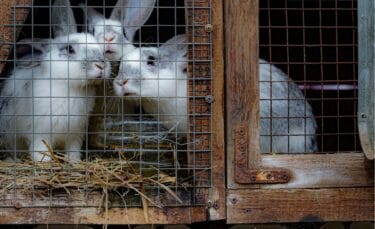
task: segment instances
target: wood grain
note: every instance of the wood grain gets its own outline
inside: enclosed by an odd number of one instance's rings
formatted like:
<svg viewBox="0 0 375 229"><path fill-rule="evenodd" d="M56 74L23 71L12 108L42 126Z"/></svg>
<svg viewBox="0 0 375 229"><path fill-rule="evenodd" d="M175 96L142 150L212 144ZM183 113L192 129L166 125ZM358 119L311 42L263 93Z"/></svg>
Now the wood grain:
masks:
<svg viewBox="0 0 375 229"><path fill-rule="evenodd" d="M12 44L17 38L19 32L22 27L22 23L24 22L28 14L32 0L17 0L19 1L9 0L1 0L0 15L0 72L2 71L5 65L12 48ZM18 8L14 8L16 1ZM19 7L23 5L25 7Z"/></svg>
<svg viewBox="0 0 375 229"><path fill-rule="evenodd" d="M88 207L61 208L35 207L29 208L0 208L0 224L126 224L185 224L194 222L190 213L190 208L186 207L166 208L161 209L157 208L149 208L148 215L150 219L147 223L143 217L144 213L142 208L110 208L107 217L102 211L98 211L98 208ZM195 211L200 213L202 213L194 216L195 220L201 221L205 221L204 214L205 208L197 207Z"/></svg>
<svg viewBox="0 0 375 229"><path fill-rule="evenodd" d="M288 183L284 184L258 185L241 185L234 182L228 183L228 187L231 189L254 188L265 188L269 189L290 188L310 188L359 187L374 186L374 165L372 161L368 161L362 153L341 153L339 154L320 154L276 155L262 155L261 165L267 168L287 168L291 174L291 179Z"/></svg>
<svg viewBox="0 0 375 229"><path fill-rule="evenodd" d="M225 147L224 133L225 135L224 126L224 74L223 43L223 0L212 0L212 22L213 26L212 41L213 63L212 62L213 70L212 72L213 76L213 83L212 87L214 101L212 105L212 130L213 134L212 141L212 156L213 160L211 160L213 184L210 194L210 199L212 203L211 207L209 209L209 220L216 220L225 219L226 215L225 200Z"/></svg>
<svg viewBox="0 0 375 229"><path fill-rule="evenodd" d="M228 218L227 223L261 223L284 222L327 221L370 221L374 220L374 187L370 188L352 188L330 189L305 189L283 190L229 190L227 198L227 210Z"/></svg>
<svg viewBox="0 0 375 229"><path fill-rule="evenodd" d="M239 125L248 125L248 131L249 159L247 162L250 168L254 168L258 166L260 161L259 144L259 124L258 119L259 115L258 60L258 0L249 0L247 1L225 1L224 5L225 7L224 13L225 21L225 49L226 83L226 139L227 163L228 167L227 172L228 181L230 184L234 183L233 179L234 175L234 136L233 132L235 127Z"/></svg>
<svg viewBox="0 0 375 229"><path fill-rule="evenodd" d="M74 224L78 223L93 224L165 224L188 223L207 221L207 210L206 206L189 207L191 200L191 196L184 197L184 203L182 207L169 195L162 195L158 196L149 194L149 197L160 204L162 208L155 207L150 204L146 215L140 203L134 195L127 195L124 197L127 203L126 206L123 199L116 193L110 192L108 200L108 217L106 218L104 202L102 193L98 191L70 190L70 193L60 190L56 190L34 189L33 193L29 190L17 189L16 192L13 190L1 190L0 201L0 224L8 223L11 224L32 224L36 223L41 224L49 223L60 224ZM160 198L159 202L156 198Z"/></svg>

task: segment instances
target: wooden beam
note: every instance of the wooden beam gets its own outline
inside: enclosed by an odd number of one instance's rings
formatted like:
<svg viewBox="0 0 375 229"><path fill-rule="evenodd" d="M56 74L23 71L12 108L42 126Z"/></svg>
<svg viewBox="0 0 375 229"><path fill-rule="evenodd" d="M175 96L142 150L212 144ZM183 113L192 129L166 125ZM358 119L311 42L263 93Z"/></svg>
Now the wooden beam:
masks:
<svg viewBox="0 0 375 229"><path fill-rule="evenodd" d="M258 26L258 0L250 0L246 1L224 1L225 36L226 96L226 129L227 169L228 182L232 185L235 171L234 148L234 131L237 126L245 126L248 131L247 144L250 150L248 153L248 160L243 162L248 164L249 169L258 167L260 162L259 143L259 124L258 120L259 114L259 98L258 75L258 35L259 31Z"/></svg>
<svg viewBox="0 0 375 229"><path fill-rule="evenodd" d="M285 222L330 221L370 221L374 220L374 187L370 188L352 188L330 189L304 189L282 190L229 190L227 197L227 205L228 223L262 223Z"/></svg>
<svg viewBox="0 0 375 229"><path fill-rule="evenodd" d="M32 207L28 208L0 208L0 224L126 224L187 224L194 222L191 217L189 207L175 207L159 209L160 208L149 208L149 222L145 221L143 210L142 208L110 208L107 214L93 207L76 207L72 208L46 207ZM194 211L201 213L194 216L196 221L205 221L204 215L205 209L206 208L198 207Z"/></svg>
<svg viewBox="0 0 375 229"><path fill-rule="evenodd" d="M338 154L311 154L267 155L262 155L262 166L270 168L286 168L290 171L291 179L288 183L282 184L258 185L243 185L232 182L228 183L229 189L255 188L255 187L271 189L288 188L306 188L349 187L359 187L374 186L374 163L366 159L362 153L340 153Z"/></svg>
<svg viewBox="0 0 375 229"><path fill-rule="evenodd" d="M212 71L213 77L212 88L214 100L212 104L212 117L213 129L212 127L213 136L212 141L213 153L211 162L213 182L213 186L210 193L210 198L211 202L209 210L209 216L210 220L220 220L226 218L225 183L225 146L224 133L225 135L224 126L224 80L223 37L223 0L212 0L212 23L213 27L212 38L212 43L213 61L212 65L213 69Z"/></svg>
<svg viewBox="0 0 375 229"><path fill-rule="evenodd" d="M22 27L19 25L22 25L26 19L31 6L32 0L17 0L19 1L9 0L1 0L0 15L0 72L2 71L10 54L12 47L11 43L16 40L19 32ZM17 6L23 6L25 7L14 8L16 2L17 2Z"/></svg>

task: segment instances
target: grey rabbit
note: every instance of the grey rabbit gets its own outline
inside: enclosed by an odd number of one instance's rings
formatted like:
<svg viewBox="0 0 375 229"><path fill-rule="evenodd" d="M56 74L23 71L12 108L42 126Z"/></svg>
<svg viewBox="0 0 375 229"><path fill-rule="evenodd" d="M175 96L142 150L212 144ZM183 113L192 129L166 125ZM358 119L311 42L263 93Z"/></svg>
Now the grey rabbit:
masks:
<svg viewBox="0 0 375 229"><path fill-rule="evenodd" d="M118 75L114 81L114 89L116 95L137 99L141 98L143 108L147 113L152 114L155 118L164 122L167 128L174 129L182 134L186 134L188 130L188 100L187 93L188 81L186 72L187 64L187 41L185 35L177 35L158 48L154 47L143 47L135 49L131 52L124 54ZM288 76L279 69L263 60L260 60L259 72L260 90L260 144L261 152L277 152L292 153L313 152L317 151L317 146L315 135L317 125L311 107L295 83L290 80Z"/></svg>

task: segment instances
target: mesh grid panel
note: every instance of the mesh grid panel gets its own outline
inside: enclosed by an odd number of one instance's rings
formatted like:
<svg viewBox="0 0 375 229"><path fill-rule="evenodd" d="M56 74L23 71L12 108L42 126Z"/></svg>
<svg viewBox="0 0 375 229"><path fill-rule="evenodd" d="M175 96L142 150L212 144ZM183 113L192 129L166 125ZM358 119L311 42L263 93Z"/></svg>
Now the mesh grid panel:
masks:
<svg viewBox="0 0 375 229"><path fill-rule="evenodd" d="M1 131L1 172L4 177L1 181L1 205L13 205L21 202L23 207L99 207L110 203L110 207L123 207L142 206L146 201L149 205L166 206L191 206L205 204L211 183L210 171L211 151L211 105L212 59L210 34L204 31L204 27L211 19L211 1L161 0L149 6L146 0L117 5L115 0L76 1L56 0L20 1L10 0L12 18L1 25L1 47L9 52L2 52L1 61L5 66L1 74L1 116L3 127ZM98 17L110 19L98 24ZM121 34L111 33L118 29L122 30ZM120 58L113 58L116 51ZM117 18L121 24L113 23ZM116 17L113 12L120 12Z"/></svg>
<svg viewBox="0 0 375 229"><path fill-rule="evenodd" d="M284 72L290 77L289 81L294 81L310 105L317 124L316 131L316 141L318 149L313 152L352 152L361 150L358 135L356 114L357 112L357 1L348 0L312 1L296 1L292 0L278 1L266 0L268 1L259 1L260 11L260 57L266 60ZM300 133L307 135L308 131Z"/></svg>

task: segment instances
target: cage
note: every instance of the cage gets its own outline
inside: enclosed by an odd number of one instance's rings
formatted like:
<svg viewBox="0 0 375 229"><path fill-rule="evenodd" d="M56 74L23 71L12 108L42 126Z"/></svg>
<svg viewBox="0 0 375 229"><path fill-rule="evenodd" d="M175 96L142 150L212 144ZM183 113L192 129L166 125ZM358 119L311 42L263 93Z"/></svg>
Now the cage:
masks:
<svg viewBox="0 0 375 229"><path fill-rule="evenodd" d="M371 95L374 79L368 75L360 81L358 77L358 64L371 59L372 54L358 47L362 45L373 46L372 36L373 30L373 5L365 1L295 1L291 0L279 1L266 1L226 2L224 15L226 28L225 35L226 119L227 187L227 223L255 223L348 220L363 220L373 214L373 161L369 160L374 151L371 143L371 127L374 120L371 116L374 104ZM359 109L366 110L366 131L358 129L358 124L363 114L358 116ZM359 91L363 96L364 90L369 93L366 99L358 95ZM357 52L362 53L362 60L358 63ZM368 83L367 89L363 89L363 81ZM264 148L263 142L268 142L269 148ZM366 102L367 108L358 108L358 104L364 106ZM294 129L295 125L299 126L299 132ZM371 69L371 63L365 69Z"/></svg>
<svg viewBox="0 0 375 229"><path fill-rule="evenodd" d="M112 0L84 1L55 0L21 1L8 0L2 10L3 19L1 23L2 77L2 116L1 206L10 210L1 218L0 223L100 224L181 223L188 223L205 220L207 216L206 203L224 194L224 189L215 189L215 185L223 187L224 181L212 177L214 173L221 174L224 160L212 162L213 157L224 158L220 135L214 134L219 126L223 127L219 103L213 103L213 97L220 94L216 88L222 83L219 76L217 82L213 83L213 63L212 44L214 39L210 28L213 24L211 1L153 1L116 1ZM225 209L212 208L212 212L219 212ZM214 101L220 101L219 95Z"/></svg>
<svg viewBox="0 0 375 229"><path fill-rule="evenodd" d="M3 94L10 81L15 89L14 69L23 68L34 72L42 62L53 63L51 53L47 61L39 59L47 47L65 45L57 50L72 56L71 62L83 61L75 58L74 36L62 42L56 38L56 31L85 33L83 48L98 46L102 53L91 60L85 51L84 59L104 72L107 67L98 63L98 56L106 56L104 64L111 64L111 73L96 79L95 91L90 94L88 85L78 97L82 101L80 108L95 104L89 112L74 114L73 107L61 116L67 118L66 143L77 131L82 137L82 148L66 152L48 138L40 140L45 152L14 148L20 142L12 140L11 148L2 148L1 172L0 223L17 224L177 224L211 220L225 220L229 224L319 221L349 221L372 220L374 212L374 189L373 138L374 81L373 76L374 6L372 2L349 0L265 0L231 1L209 0L142 0L138 1L96 0L7 0L2 8L0 25L2 82L0 120L9 117L21 122L24 117L37 117L38 106L30 113L5 113L3 107L9 107L9 101L25 100L34 105L40 96L33 94L28 96ZM34 123L27 131L13 130L4 123L1 137L29 134L26 144L38 134ZM74 102L69 93L55 96L50 92L55 79L50 79L43 89L48 92L45 97ZM79 131L70 129L70 118L78 116L86 123ZM38 84L38 78L31 78L30 85ZM87 69L82 80L86 83L89 73ZM115 44L120 44L120 52L116 52ZM68 75L77 73L68 67ZM112 22L116 17L121 18L120 23ZM101 22L102 14L109 20ZM53 121L51 114L43 116ZM77 160L77 152L81 152L81 159ZM47 107L54 108L48 99ZM50 130L49 135L58 133Z"/></svg>

